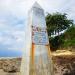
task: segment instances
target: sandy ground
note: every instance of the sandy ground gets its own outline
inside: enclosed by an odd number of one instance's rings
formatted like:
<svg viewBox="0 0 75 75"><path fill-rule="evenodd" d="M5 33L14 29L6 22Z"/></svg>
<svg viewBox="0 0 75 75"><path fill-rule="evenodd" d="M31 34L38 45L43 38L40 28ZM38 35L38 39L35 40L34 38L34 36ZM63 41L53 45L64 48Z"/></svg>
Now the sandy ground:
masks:
<svg viewBox="0 0 75 75"><path fill-rule="evenodd" d="M19 75L19 72L15 73L10 73L4 72L1 68L0 73L0 75Z"/></svg>

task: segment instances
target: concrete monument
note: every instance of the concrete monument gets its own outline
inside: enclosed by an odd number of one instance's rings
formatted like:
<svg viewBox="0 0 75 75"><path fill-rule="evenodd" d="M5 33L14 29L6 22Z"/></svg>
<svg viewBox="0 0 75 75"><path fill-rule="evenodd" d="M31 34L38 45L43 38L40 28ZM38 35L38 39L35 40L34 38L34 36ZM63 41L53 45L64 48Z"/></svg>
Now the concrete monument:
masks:
<svg viewBox="0 0 75 75"><path fill-rule="evenodd" d="M46 23L45 18L44 11L41 7L36 1L30 10L29 13L29 19L27 20L29 20L28 24L29 22L28 27L29 27L28 32L29 32L28 35L25 36L29 36L24 40L28 39L28 41L30 41L29 45L25 47L27 47L28 48L24 51L24 55L22 60L21 71L21 75L53 75L53 69L51 57L51 54L49 46L49 42L47 32Z"/></svg>

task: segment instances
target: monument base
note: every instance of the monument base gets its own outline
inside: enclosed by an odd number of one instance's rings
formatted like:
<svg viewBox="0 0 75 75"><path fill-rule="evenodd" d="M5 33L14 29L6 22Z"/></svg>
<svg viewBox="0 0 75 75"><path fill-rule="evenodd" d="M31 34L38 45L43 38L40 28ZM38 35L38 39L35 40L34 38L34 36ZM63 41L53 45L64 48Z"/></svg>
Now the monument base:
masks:
<svg viewBox="0 0 75 75"><path fill-rule="evenodd" d="M52 57L51 57L50 50L49 50L49 46L44 46L44 45L34 45L34 50L31 50L32 52L31 52L31 57L30 56L29 75L53 75L53 63L52 63L52 59L51 59ZM32 49L33 49L33 48ZM35 50L35 51L34 50ZM34 51L34 52L33 52Z"/></svg>

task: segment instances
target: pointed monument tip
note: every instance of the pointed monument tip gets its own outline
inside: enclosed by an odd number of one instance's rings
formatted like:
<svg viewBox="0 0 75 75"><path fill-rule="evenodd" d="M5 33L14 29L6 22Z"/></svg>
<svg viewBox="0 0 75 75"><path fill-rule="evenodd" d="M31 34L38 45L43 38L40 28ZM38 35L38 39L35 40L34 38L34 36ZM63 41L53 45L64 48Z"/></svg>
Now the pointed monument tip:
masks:
<svg viewBox="0 0 75 75"><path fill-rule="evenodd" d="M39 8L42 9L42 8L36 1L33 5L33 7Z"/></svg>

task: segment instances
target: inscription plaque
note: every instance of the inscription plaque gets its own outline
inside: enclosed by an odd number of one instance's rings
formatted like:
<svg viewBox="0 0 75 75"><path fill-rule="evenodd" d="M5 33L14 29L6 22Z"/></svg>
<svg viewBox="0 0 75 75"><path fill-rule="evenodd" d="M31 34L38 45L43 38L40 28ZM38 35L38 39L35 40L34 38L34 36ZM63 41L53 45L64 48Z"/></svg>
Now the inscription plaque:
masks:
<svg viewBox="0 0 75 75"><path fill-rule="evenodd" d="M37 27L33 27L32 30L32 41L34 44L41 45L48 45L49 44L48 41L47 33L46 29Z"/></svg>

